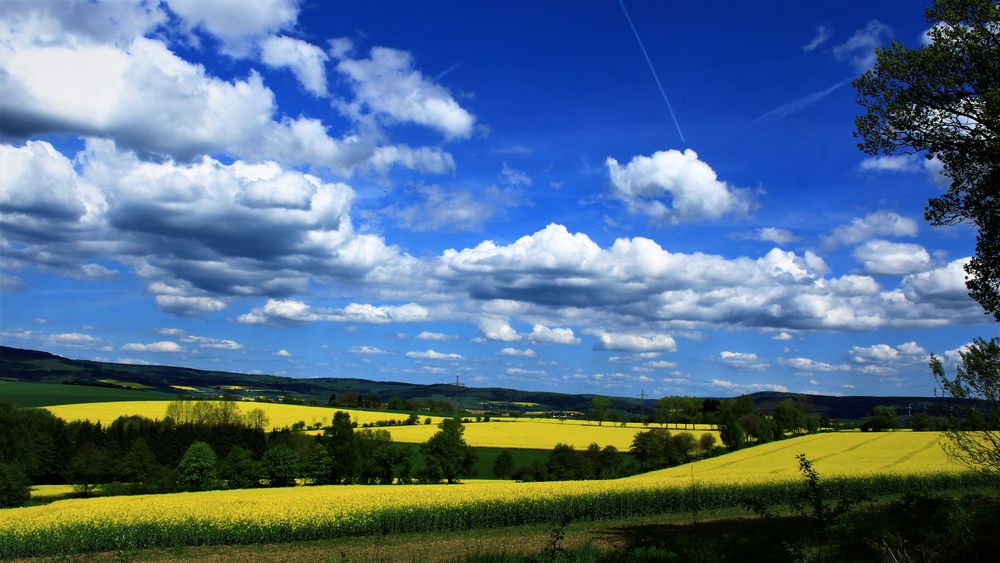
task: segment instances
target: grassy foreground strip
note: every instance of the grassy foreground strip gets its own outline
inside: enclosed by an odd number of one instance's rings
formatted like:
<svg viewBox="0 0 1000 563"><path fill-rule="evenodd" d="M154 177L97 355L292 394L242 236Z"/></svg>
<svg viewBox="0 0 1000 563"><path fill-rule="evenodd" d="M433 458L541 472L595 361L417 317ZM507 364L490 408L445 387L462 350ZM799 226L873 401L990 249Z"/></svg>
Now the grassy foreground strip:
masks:
<svg viewBox="0 0 1000 563"><path fill-rule="evenodd" d="M795 499L803 487L799 481L746 484L716 484L685 487L654 482L616 480L606 481L408 486L338 486L222 491L165 495L66 500L45 506L0 510L0 559L6 558L191 545L272 543L352 536L486 528L558 521L566 513L576 520L597 520L754 505L783 505ZM982 478L969 472L919 475L883 475L831 479L825 482L831 495L862 493L873 496L906 492L924 492L982 486Z"/></svg>

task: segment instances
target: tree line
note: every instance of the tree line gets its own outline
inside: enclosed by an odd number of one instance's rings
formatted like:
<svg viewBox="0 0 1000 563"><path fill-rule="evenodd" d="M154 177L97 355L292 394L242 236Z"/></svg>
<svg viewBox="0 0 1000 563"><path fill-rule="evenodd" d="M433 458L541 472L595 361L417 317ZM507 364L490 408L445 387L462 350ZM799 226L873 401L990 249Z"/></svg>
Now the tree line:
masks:
<svg viewBox="0 0 1000 563"><path fill-rule="evenodd" d="M439 431L418 449L423 461L416 471L411 448L392 443L388 430L359 428L346 412L336 411L331 425L319 436L310 436L287 429L266 432L258 412L240 416L234 404L178 401L170 406L169 416L160 421L136 416L120 417L107 426L86 421L67 422L42 409L20 409L0 401L0 506L19 504L26 501L30 485L72 483L78 495L91 495L99 484L106 494L163 493L190 490L307 484L369 484L454 482L472 472L476 459L474 450L464 442L462 421L447 418L439 427Z"/></svg>

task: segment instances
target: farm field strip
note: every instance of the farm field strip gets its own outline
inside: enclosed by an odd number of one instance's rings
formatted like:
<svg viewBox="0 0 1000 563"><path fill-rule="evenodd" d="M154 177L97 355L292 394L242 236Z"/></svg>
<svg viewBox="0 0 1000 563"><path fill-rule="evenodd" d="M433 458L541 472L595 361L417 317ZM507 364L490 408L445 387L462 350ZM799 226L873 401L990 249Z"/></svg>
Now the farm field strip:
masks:
<svg viewBox="0 0 1000 563"><path fill-rule="evenodd" d="M337 410L347 412L359 425L384 420L405 420L409 415L397 413L340 408L243 401L236 403L243 413L256 409L263 409L269 420L268 429L290 426L300 421L305 422L307 426L315 423L330 424ZM69 421L80 420L88 420L108 425L118 417L136 415L156 419L163 419L170 401L120 401L115 402L69 404L44 407L57 416ZM433 422L440 422L441 417L432 417Z"/></svg>
<svg viewBox="0 0 1000 563"><path fill-rule="evenodd" d="M469 445L480 447L531 449L552 449L559 443L572 445L577 449L585 449L592 443L597 443L602 447L610 445L622 451L628 450L636 433L643 431L645 427L630 427L565 424L523 421L513 424L504 422L472 423L465 425L465 439ZM434 425L416 425L389 428L393 441L405 443L424 443L438 430ZM696 438L703 433L712 433L718 438L718 431L690 431Z"/></svg>
<svg viewBox="0 0 1000 563"><path fill-rule="evenodd" d="M900 432L896 433L836 433L812 435L748 448L732 453L680 466L633 476L626 479L690 483L692 479L704 483L721 483L746 481L750 476L757 480L780 480L793 479L799 476L796 456L801 452L815 462L816 469L824 476L854 476L884 473L899 474L918 474L926 472L962 472L964 467L950 460L941 448L936 446L942 436L938 433Z"/></svg>
<svg viewBox="0 0 1000 563"><path fill-rule="evenodd" d="M40 500L62 498L73 493L74 489L73 485L65 484L57 484L53 485L35 485L31 487L31 499Z"/></svg>
<svg viewBox="0 0 1000 563"><path fill-rule="evenodd" d="M798 500L802 485L798 481L714 483L693 488L680 482L616 480L602 481L526 483L485 483L462 485L360 486L331 486L219 491L165 495L61 500L42 506L0 510L0 559L41 555L66 555L81 552L186 545L272 543L351 536L499 527L535 523L550 523L569 513L577 520L592 520L741 507L751 498L770 507ZM827 486L841 491L879 495L981 486L985 483L977 473L890 475L826 480Z"/></svg>
<svg viewBox="0 0 1000 563"><path fill-rule="evenodd" d="M913 463L918 465L927 463L938 456L942 450L940 446L941 438L936 436L930 436L925 444L923 448L917 449L906 453L894 461L879 468L881 471L890 470L900 465Z"/></svg>
<svg viewBox="0 0 1000 563"><path fill-rule="evenodd" d="M604 427L612 426L647 430L657 428L666 429L672 431L682 431L695 432L716 430L715 425L707 424L692 424L670 423L665 425L656 423L626 422L622 427L623 423L606 421L602 423L592 420L534 417L491 417L491 421L504 422L520 422L543 423L564 426L570 425Z"/></svg>
<svg viewBox="0 0 1000 563"><path fill-rule="evenodd" d="M131 402L162 401L171 399L171 395L153 391L141 391L110 387L99 387L80 385L13 382L0 380L0 398L21 407L38 407L65 404L116 402Z"/></svg>
<svg viewBox="0 0 1000 563"><path fill-rule="evenodd" d="M611 445L622 451L629 450L635 433L662 426L634 424L624 427L608 423L601 426L589 421L568 421L521 419L514 422L480 422L466 424L465 439L471 446L482 447L549 450L559 443L571 444L578 449L584 449L592 443L597 443L602 447ZM329 425L336 411L345 411L360 425L387 420L405 421L409 415L403 413L242 401L236 403L243 413L258 408L265 412L269 420L268 429L290 426L301 420L308 426L318 423ZM119 401L115 402L69 404L43 407L64 420L88 420L108 425L120 416L137 415L155 419L164 418L169 401ZM424 443L438 430L436 425L444 419L432 416L432 425L423 424L427 416L421 416L418 425L384 427L392 436L394 441L405 443ZM689 430L667 428L673 433L690 432L696 437L707 432L718 436L718 431L706 429ZM310 431L311 435L321 431Z"/></svg>

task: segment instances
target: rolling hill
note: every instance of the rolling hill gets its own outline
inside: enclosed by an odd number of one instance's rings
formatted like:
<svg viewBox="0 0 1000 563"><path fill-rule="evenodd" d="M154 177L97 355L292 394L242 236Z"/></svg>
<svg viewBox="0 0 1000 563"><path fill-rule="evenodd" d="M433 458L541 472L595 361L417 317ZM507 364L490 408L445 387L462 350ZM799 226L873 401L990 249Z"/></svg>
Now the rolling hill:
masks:
<svg viewBox="0 0 1000 563"><path fill-rule="evenodd" d="M145 398L163 400L168 395L249 395L277 400L290 397L309 403L326 404L331 394L349 391L378 396L385 402L390 398L447 400L464 408L479 408L488 403L509 412L538 411L588 411L594 395L527 391L492 387L482 388L451 384L432 384L428 385L349 378L298 378L202 370L175 366L122 364L70 359L45 352L0 346L0 378L19 382L84 386L87 392L54 394L52 404L83 402L75 396L92 396L94 387L129 392L129 396L106 400L141 400ZM812 413L838 420L861 420L876 405L893 405L905 419L908 406L914 411L943 416L947 411L945 399L930 397L907 397L857 396L839 397L771 392L759 392L751 395L754 402L766 411L771 406L787 398L804 400ZM647 399L643 405L638 398L611 397L611 408L630 415L650 412L655 400ZM30 405L19 401L18 395L0 397L27 406L39 406L47 403L35 393Z"/></svg>

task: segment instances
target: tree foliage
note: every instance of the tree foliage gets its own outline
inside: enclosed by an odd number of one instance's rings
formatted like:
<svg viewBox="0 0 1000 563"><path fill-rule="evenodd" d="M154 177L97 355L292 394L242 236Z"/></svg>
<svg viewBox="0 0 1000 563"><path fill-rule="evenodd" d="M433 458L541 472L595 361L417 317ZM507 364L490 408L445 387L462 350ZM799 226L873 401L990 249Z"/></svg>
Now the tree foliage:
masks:
<svg viewBox="0 0 1000 563"><path fill-rule="evenodd" d="M509 450L504 449L497 457L494 462L492 470L494 476L499 479L504 479L510 476L514 468L514 462L513 457Z"/></svg>
<svg viewBox="0 0 1000 563"><path fill-rule="evenodd" d="M978 229L976 254L965 268L969 276L966 281L971 296L1000 322L1000 4L993 0L938 0L926 13L930 27L927 44L913 50L895 42L890 47L876 51L876 65L854 81L864 113L856 119L856 136L860 138L859 148L871 155L917 154L939 161L950 183L948 191L942 196L929 200L924 217L934 225L951 225L964 222L974 224Z"/></svg>
<svg viewBox="0 0 1000 563"><path fill-rule="evenodd" d="M257 482L255 463L249 451L244 448L237 446L233 446L223 460L220 470L220 476L225 479L228 488L244 488L249 487Z"/></svg>
<svg viewBox="0 0 1000 563"><path fill-rule="evenodd" d="M952 379L947 376L940 359L931 355L930 366L943 394L956 400L952 407L952 418L946 432L948 443L946 450L952 457L972 468L1000 478L1000 339L994 338L988 341L978 337L964 352L960 352L961 361Z"/></svg>
<svg viewBox="0 0 1000 563"><path fill-rule="evenodd" d="M236 401L202 401L180 399L171 402L167 407L166 417L179 424L189 424L219 426L245 426L256 429L264 429L270 420L262 409L252 409L243 414Z"/></svg>
<svg viewBox="0 0 1000 563"><path fill-rule="evenodd" d="M294 486L301 469L300 461L296 452L286 444L279 444L267 450L261 461L261 471L271 487L283 487Z"/></svg>
<svg viewBox="0 0 1000 563"><path fill-rule="evenodd" d="M592 397L591 408L593 418L599 422L599 427L608 417L608 413L610 406L610 402L606 397L598 396Z"/></svg>
<svg viewBox="0 0 1000 563"><path fill-rule="evenodd" d="M898 420L895 407L890 405L878 405L872 408L871 414L861 425L861 431L877 431L894 430L900 428L900 424Z"/></svg>
<svg viewBox="0 0 1000 563"><path fill-rule="evenodd" d="M17 465L7 464L0 463L0 508L18 506L26 502L30 499L30 483L25 473L21 467Z"/></svg>
<svg viewBox="0 0 1000 563"><path fill-rule="evenodd" d="M109 482L113 474L111 457L106 449L88 441L80 447L70 461L67 472L67 476L77 492L83 496L90 496L95 489L97 484Z"/></svg>
<svg viewBox="0 0 1000 563"><path fill-rule="evenodd" d="M438 425L439 429L427 442L421 445L420 451L426 457L427 467L433 466L440 470L441 477L446 479L448 483L455 483L459 477L472 474L476 460L475 450L465 442L463 435L465 428L459 419L446 419Z"/></svg>
<svg viewBox="0 0 1000 563"><path fill-rule="evenodd" d="M203 442L195 442L186 451L177 468L178 476L183 486L189 490L207 490L213 488L216 483L216 473L217 457L211 446Z"/></svg>

